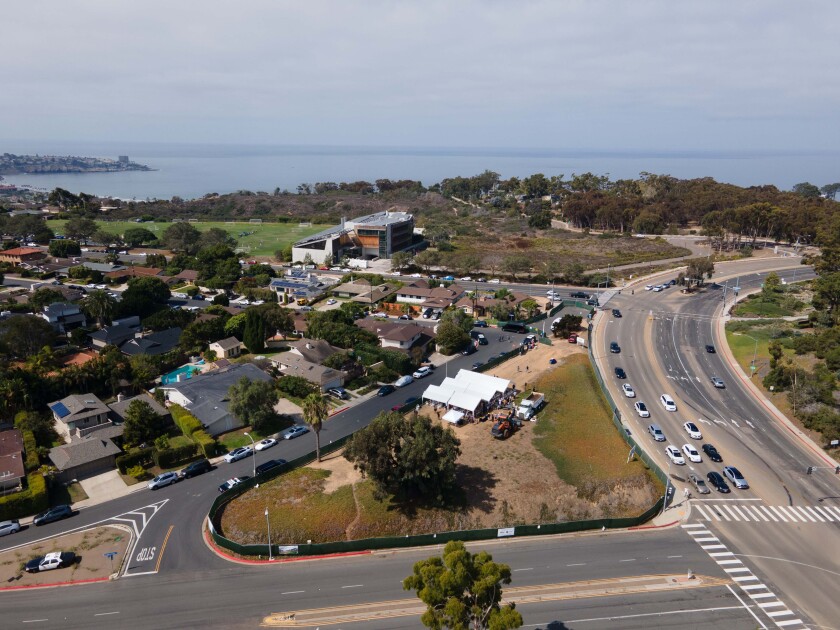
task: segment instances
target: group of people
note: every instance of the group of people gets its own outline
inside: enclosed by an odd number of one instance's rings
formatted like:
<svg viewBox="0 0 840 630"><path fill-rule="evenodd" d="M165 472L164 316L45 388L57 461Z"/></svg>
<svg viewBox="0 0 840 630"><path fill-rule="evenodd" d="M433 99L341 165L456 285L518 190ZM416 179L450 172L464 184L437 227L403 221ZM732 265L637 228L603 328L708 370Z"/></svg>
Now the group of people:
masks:
<svg viewBox="0 0 840 630"><path fill-rule="evenodd" d="M469 410L463 410L456 407L449 407L445 404L441 403L433 403L433 407L439 419L450 409L453 408L463 412L462 423L472 423L485 420L492 411L512 407L519 390L513 388L506 391L504 394L498 393L493 396L489 403L482 401L474 412Z"/></svg>

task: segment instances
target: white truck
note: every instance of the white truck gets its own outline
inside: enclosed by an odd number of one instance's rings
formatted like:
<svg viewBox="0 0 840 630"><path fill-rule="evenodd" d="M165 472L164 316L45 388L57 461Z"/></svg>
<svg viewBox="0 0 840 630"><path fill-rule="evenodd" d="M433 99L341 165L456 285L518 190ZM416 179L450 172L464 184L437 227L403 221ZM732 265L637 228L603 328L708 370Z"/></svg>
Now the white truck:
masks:
<svg viewBox="0 0 840 630"><path fill-rule="evenodd" d="M518 417L523 420L529 420L545 405L545 397L543 393L532 391L531 393L521 400L517 413Z"/></svg>

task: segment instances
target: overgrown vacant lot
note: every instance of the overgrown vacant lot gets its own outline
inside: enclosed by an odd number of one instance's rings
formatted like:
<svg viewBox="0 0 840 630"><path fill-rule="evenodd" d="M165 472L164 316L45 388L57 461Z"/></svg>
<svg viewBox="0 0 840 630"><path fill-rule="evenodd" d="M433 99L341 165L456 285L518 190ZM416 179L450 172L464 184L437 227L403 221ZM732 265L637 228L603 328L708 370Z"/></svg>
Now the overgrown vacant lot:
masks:
<svg viewBox="0 0 840 630"><path fill-rule="evenodd" d="M493 440L488 422L455 428L462 445L457 474L461 494L448 506L409 506L375 500L372 482L363 480L342 455L330 455L324 463L301 469L270 481L236 499L225 508L221 524L225 536L242 543L266 542L264 507L269 506L273 543L288 544L417 534L440 531L505 526L639 514L655 502L662 490L639 461L626 464L628 448L612 423L584 353L567 356L567 363L546 370L536 383L539 390L547 393L548 404L536 423L528 423L506 441ZM535 352L520 358L535 366L548 364ZM543 346L539 353L552 353L552 348ZM526 378L523 369L518 378Z"/></svg>

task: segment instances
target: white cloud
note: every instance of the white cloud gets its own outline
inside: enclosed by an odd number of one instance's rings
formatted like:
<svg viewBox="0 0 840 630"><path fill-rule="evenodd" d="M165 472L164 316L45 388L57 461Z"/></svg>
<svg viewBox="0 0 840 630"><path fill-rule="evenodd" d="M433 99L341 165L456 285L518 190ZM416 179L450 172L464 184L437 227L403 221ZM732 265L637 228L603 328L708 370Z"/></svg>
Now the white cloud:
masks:
<svg viewBox="0 0 840 630"><path fill-rule="evenodd" d="M4 33L0 49L7 62L0 70L5 95L0 137L122 139L337 144L700 148L835 147L840 139L840 88L833 78L840 61L836 32L840 5L826 0L807 3L707 0L701 3L576 1L468 2L424 1L287 2L275 0L114 2L110 0L14 2L3 9Z"/></svg>

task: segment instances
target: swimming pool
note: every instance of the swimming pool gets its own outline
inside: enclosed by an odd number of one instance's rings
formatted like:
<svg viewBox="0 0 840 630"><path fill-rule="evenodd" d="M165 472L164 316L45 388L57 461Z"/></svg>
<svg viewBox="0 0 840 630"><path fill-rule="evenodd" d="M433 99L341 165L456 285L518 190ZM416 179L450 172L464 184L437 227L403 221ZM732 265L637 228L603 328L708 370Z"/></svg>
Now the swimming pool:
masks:
<svg viewBox="0 0 840 630"><path fill-rule="evenodd" d="M201 371L201 367L206 363L203 359L194 364L189 364L182 366L175 370L161 377L161 381L163 385L173 384L179 382L179 375L180 377L180 381L186 380L191 378L193 374Z"/></svg>

